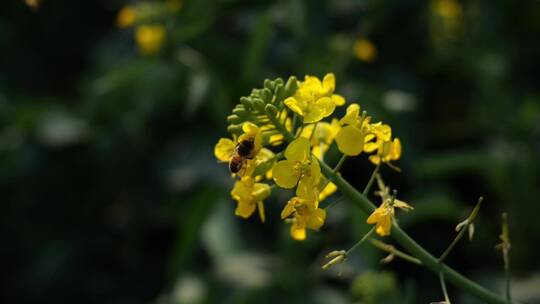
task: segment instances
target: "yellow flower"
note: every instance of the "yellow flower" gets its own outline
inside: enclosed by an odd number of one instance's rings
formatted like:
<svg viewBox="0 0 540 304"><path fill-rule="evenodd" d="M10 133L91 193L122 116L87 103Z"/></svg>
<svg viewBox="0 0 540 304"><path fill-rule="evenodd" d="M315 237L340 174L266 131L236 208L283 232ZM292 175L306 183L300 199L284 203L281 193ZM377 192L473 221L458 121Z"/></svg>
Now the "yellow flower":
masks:
<svg viewBox="0 0 540 304"><path fill-rule="evenodd" d="M305 76L305 81L301 82L294 96L287 98L284 102L292 111L303 117L303 123L313 123L319 121L333 113L336 105L339 106L345 104L345 100L341 95L333 94L335 87L335 75L330 73L324 76L322 83L317 77L309 76Z"/></svg>
<svg viewBox="0 0 540 304"><path fill-rule="evenodd" d="M318 201L306 199L299 197L293 197L286 205L281 214L281 218L284 219L292 215L293 215L292 224L290 231L291 236L296 240L306 240L306 228L313 230L318 231L323 224L326 218L326 213L324 209L318 208Z"/></svg>
<svg viewBox="0 0 540 304"><path fill-rule="evenodd" d="M135 23L136 17L136 11L135 7L129 5L124 7L118 12L116 22L118 27L121 28L127 28L131 26Z"/></svg>
<svg viewBox="0 0 540 304"><path fill-rule="evenodd" d="M399 159L401 155L401 149L402 151L400 139L395 137L393 141L385 141L380 144L377 149L377 154L372 155L371 154L369 158L372 163L377 165L381 162L388 163L395 160Z"/></svg>
<svg viewBox="0 0 540 304"><path fill-rule="evenodd" d="M364 39L360 39L355 42L353 49L354 53L354 54L357 58L361 60L366 62L370 62L374 60L375 59L377 54L377 50L375 46L371 41Z"/></svg>
<svg viewBox="0 0 540 304"><path fill-rule="evenodd" d="M307 138L311 138L311 144L313 152L319 159L323 160L323 156L329 148L340 128L339 120L333 119L331 123L323 122L318 122L318 123L305 126L303 130L301 135Z"/></svg>
<svg viewBox="0 0 540 304"><path fill-rule="evenodd" d="M376 192L377 195L381 197L382 201L381 205L367 218L366 222L369 224L376 224L376 233L382 236L390 235L392 221L394 217L395 207L400 208L406 211L412 210L414 208L403 201L399 200L390 194L390 188L384 185L382 180L378 174L377 176L377 180L380 191Z"/></svg>
<svg viewBox="0 0 540 304"><path fill-rule="evenodd" d="M365 115L360 115L360 106L357 104L352 104L347 108L346 115L339 121L343 126L337 134L335 139L340 151L346 155L351 156L355 156L361 153L363 150L366 137L369 133L369 125L370 117L365 117Z"/></svg>
<svg viewBox="0 0 540 304"><path fill-rule="evenodd" d="M262 222L265 222L265 217L263 201L265 199L270 195L271 191L269 185L262 183L256 183L254 179L250 177L243 177L242 179L236 182L231 192L232 198L237 201L238 204L234 214L243 218L247 218L251 216L257 207Z"/></svg>
<svg viewBox="0 0 540 304"><path fill-rule="evenodd" d="M299 137L290 143L287 147L284 154L286 159L276 163L273 169L272 175L274 180L277 185L283 188L290 189L298 185L296 192L298 196L306 198L315 198L318 194L317 186L321 176L321 170L317 159L311 155L309 140L303 137Z"/></svg>
<svg viewBox="0 0 540 304"><path fill-rule="evenodd" d="M325 201L324 200L335 192L337 191L337 186L332 182L330 182L324 181L324 185L323 183L324 188L320 191L318 198L319 202Z"/></svg>
<svg viewBox="0 0 540 304"><path fill-rule="evenodd" d="M135 32L135 39L140 51L144 55L152 55L158 53L162 47L164 43L166 36L165 28L160 25L142 25L138 26Z"/></svg>

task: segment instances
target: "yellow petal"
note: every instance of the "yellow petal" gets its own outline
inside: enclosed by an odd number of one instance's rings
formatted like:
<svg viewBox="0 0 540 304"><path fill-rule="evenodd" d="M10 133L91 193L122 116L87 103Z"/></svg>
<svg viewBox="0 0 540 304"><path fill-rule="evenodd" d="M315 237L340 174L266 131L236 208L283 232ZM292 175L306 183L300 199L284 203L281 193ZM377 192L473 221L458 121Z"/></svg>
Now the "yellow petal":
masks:
<svg viewBox="0 0 540 304"><path fill-rule="evenodd" d="M299 137L291 142L287 147L284 154L287 160L294 161L305 162L308 158L310 154L310 143L308 139L303 137Z"/></svg>
<svg viewBox="0 0 540 304"><path fill-rule="evenodd" d="M354 125L358 122L360 115L360 107L358 104L354 103L350 105L349 105L346 111L346 115L339 122L343 125L347 124L350 125Z"/></svg>
<svg viewBox="0 0 540 304"><path fill-rule="evenodd" d="M393 205L396 207L404 210L407 211L414 209L413 207L409 205L405 202L397 199L394 199Z"/></svg>
<svg viewBox="0 0 540 304"><path fill-rule="evenodd" d="M371 155L370 154L369 159L373 164L378 165L380 163L381 159L378 155Z"/></svg>
<svg viewBox="0 0 540 304"><path fill-rule="evenodd" d="M336 136L336 142L340 151L346 155L351 156L355 156L361 153L363 149L364 141L363 133L355 127L350 125L342 128L340 130Z"/></svg>
<svg viewBox="0 0 540 304"><path fill-rule="evenodd" d="M399 139L397 138L395 138L393 142L391 151L389 155L392 160L397 160L400 158L402 149L401 143Z"/></svg>
<svg viewBox="0 0 540 304"><path fill-rule="evenodd" d="M304 115L305 106L303 102L301 102L301 99L297 99L293 97L289 97L284 101L285 105L291 109L294 112L301 116L305 116Z"/></svg>
<svg viewBox="0 0 540 304"><path fill-rule="evenodd" d="M296 190L296 195L300 198L310 201L315 200L315 199L318 195L318 190L313 180L310 176L305 176L299 180L297 189Z"/></svg>
<svg viewBox="0 0 540 304"><path fill-rule="evenodd" d="M251 182L247 180L243 181L241 180L236 182L233 188L230 193L233 199L239 201L250 200L251 196L252 187L251 186Z"/></svg>
<svg viewBox="0 0 540 304"><path fill-rule="evenodd" d="M294 169L295 162L287 160L283 160L276 163L272 171L272 176L274 180L277 185L283 188L290 189L294 187L297 183L299 178L299 173L296 171Z"/></svg>
<svg viewBox="0 0 540 304"><path fill-rule="evenodd" d="M258 201L257 203L258 213L259 211L259 216L260 218L263 223L265 222L265 212L264 205L262 201Z"/></svg>
<svg viewBox="0 0 540 304"><path fill-rule="evenodd" d="M217 159L224 162L228 162L230 159L233 153L235 148L235 144L231 139L225 138L220 138L214 149L214 153Z"/></svg>
<svg viewBox="0 0 540 304"><path fill-rule="evenodd" d="M246 133L255 135L259 133L260 131L259 127L253 123L251 122L245 122L242 126L242 130Z"/></svg>
<svg viewBox="0 0 540 304"><path fill-rule="evenodd" d="M340 96L342 95L333 94L331 97L332 100L336 106L343 106L345 103L346 102L344 97Z"/></svg>
<svg viewBox="0 0 540 304"><path fill-rule="evenodd" d="M312 123L317 122L326 117L332 114L335 109L335 105L330 97L323 97L318 99L313 103L309 107L304 116L304 123Z"/></svg>
<svg viewBox="0 0 540 304"><path fill-rule="evenodd" d="M385 216L383 216L378 222L376 228L376 233L380 235L381 236L385 236L390 234L391 228L392 217L389 215Z"/></svg>
<svg viewBox="0 0 540 304"><path fill-rule="evenodd" d="M292 224L291 227L290 233L293 239L300 241L302 241L306 239L306 232L305 227L300 226L296 224L296 222Z"/></svg>
<svg viewBox="0 0 540 304"><path fill-rule="evenodd" d="M331 195L337 190L337 186L334 183L330 182L325 186L325 187L319 194L319 198L318 196L319 201L322 201Z"/></svg>
<svg viewBox="0 0 540 304"><path fill-rule="evenodd" d="M333 73L329 73L325 75L322 82L323 90L326 94L334 92L335 88L335 76Z"/></svg>
<svg viewBox="0 0 540 304"><path fill-rule="evenodd" d="M253 213L255 211L256 205L249 202L243 201L239 201L236 209L235 210L235 215L236 215L243 218L249 218Z"/></svg>
<svg viewBox="0 0 540 304"><path fill-rule="evenodd" d="M166 36L166 32L164 27L160 25L141 25L136 28L135 33L135 39L137 44L140 51L143 55L152 55L158 53L162 46L165 40Z"/></svg>
<svg viewBox="0 0 540 304"><path fill-rule="evenodd" d="M382 211L380 207L376 209L375 209L371 215L367 218L366 223L369 224L373 224L377 223L380 219L382 214L381 215Z"/></svg>
<svg viewBox="0 0 540 304"><path fill-rule="evenodd" d="M290 200L289 200L284 208L281 213L281 219L284 219L288 217L294 212L295 212L295 203L297 199L296 197L295 197Z"/></svg>
<svg viewBox="0 0 540 304"><path fill-rule="evenodd" d="M307 224L306 223L307 227L313 230L319 230L322 225L324 224L326 217L326 213L324 209L322 209L318 208L313 211L309 217Z"/></svg>

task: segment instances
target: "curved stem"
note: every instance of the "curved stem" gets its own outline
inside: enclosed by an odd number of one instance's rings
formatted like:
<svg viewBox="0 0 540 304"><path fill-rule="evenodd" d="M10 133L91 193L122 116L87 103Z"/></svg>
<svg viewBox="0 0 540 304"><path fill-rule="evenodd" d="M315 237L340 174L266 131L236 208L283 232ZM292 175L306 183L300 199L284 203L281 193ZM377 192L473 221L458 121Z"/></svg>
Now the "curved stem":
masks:
<svg viewBox="0 0 540 304"><path fill-rule="evenodd" d="M451 302L449 298L447 290L446 285L444 278L444 274L441 272L439 272L439 277L441 285L441 286L445 300L445 301L447 304L451 304Z"/></svg>
<svg viewBox="0 0 540 304"><path fill-rule="evenodd" d="M459 288L464 290L487 303L499 304L518 303L514 301L507 301L502 297L490 291L464 276L438 260L415 241L397 225L396 221L393 221L392 237L403 247L410 253L421 261L428 269L437 274L442 272L447 280ZM340 191L362 210L367 214L371 214L375 209L375 205L364 195L359 192L344 179L333 171L325 162L320 161L320 166L323 174L334 182ZM275 125L277 129L281 131L287 141L293 141L294 137L276 118L269 115L269 117Z"/></svg>
<svg viewBox="0 0 540 304"><path fill-rule="evenodd" d="M506 303L517 303L508 301L474 282L443 263L441 263L432 255L428 252L399 227L394 220L392 232L392 237L404 248L410 253L417 258L430 270L436 273L442 272L447 280L457 287L462 289L482 300L487 303L501 304ZM344 179L333 172L331 168L323 162L321 162L321 168L324 174L331 179L345 196L367 214L371 213L376 209L372 202L353 187Z"/></svg>
<svg viewBox="0 0 540 304"><path fill-rule="evenodd" d="M387 244L379 240L372 238L371 237L369 241L370 241L374 247L387 252L414 264L420 265L422 264L420 260L401 251L395 248L393 245Z"/></svg>

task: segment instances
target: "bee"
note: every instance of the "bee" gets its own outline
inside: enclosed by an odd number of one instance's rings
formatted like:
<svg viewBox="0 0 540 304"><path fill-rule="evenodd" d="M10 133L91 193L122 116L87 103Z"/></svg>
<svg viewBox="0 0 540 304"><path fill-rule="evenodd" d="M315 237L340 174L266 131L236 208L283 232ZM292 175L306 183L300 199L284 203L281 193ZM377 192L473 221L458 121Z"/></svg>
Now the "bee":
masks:
<svg viewBox="0 0 540 304"><path fill-rule="evenodd" d="M252 159L254 156L254 140L242 140L237 144L235 148L232 156L229 162L229 168L231 173L237 173L241 170L243 165L248 159Z"/></svg>

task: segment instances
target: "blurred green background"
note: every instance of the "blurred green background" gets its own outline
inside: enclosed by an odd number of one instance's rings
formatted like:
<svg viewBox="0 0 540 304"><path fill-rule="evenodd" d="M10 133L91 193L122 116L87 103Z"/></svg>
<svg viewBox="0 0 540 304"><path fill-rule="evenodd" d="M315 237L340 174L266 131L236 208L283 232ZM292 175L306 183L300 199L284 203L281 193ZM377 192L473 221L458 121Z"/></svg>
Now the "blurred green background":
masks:
<svg viewBox="0 0 540 304"><path fill-rule="evenodd" d="M266 202L268 222L262 225L256 217L246 220L234 217L234 204L229 195L232 184L226 165L216 163L212 149L218 138L226 135L226 116L239 99L268 78L336 73L338 93L361 104L376 119L388 122L403 143L402 174L383 167L383 176L416 210L398 215L401 225L423 246L438 256L454 237L454 226L466 217L479 195L485 196L473 243L463 239L448 259L448 263L489 288L503 294L502 257L494 248L499 241L501 211L509 211L513 294L526 303L540 303L540 201L540 1L437 0L425 1L282 0L278 1L189 0L164 2L107 0L85 1L52 0L36 1L9 0L0 2L0 211L1 303L426 303L443 300L437 277L426 270L396 259L386 266L379 263L384 254L365 244L342 266L322 272L323 256L331 250L348 248L366 232L365 215L345 202L332 208L324 228L304 242L293 241L279 215L287 196L277 193ZM373 169L364 155L348 161L343 175L361 190ZM133 25L119 27L117 14L126 4L144 16ZM450 286L449 292L455 303L480 303ZM138 30L148 24L161 30L138 35ZM148 42L156 50L144 51L143 44Z"/></svg>

